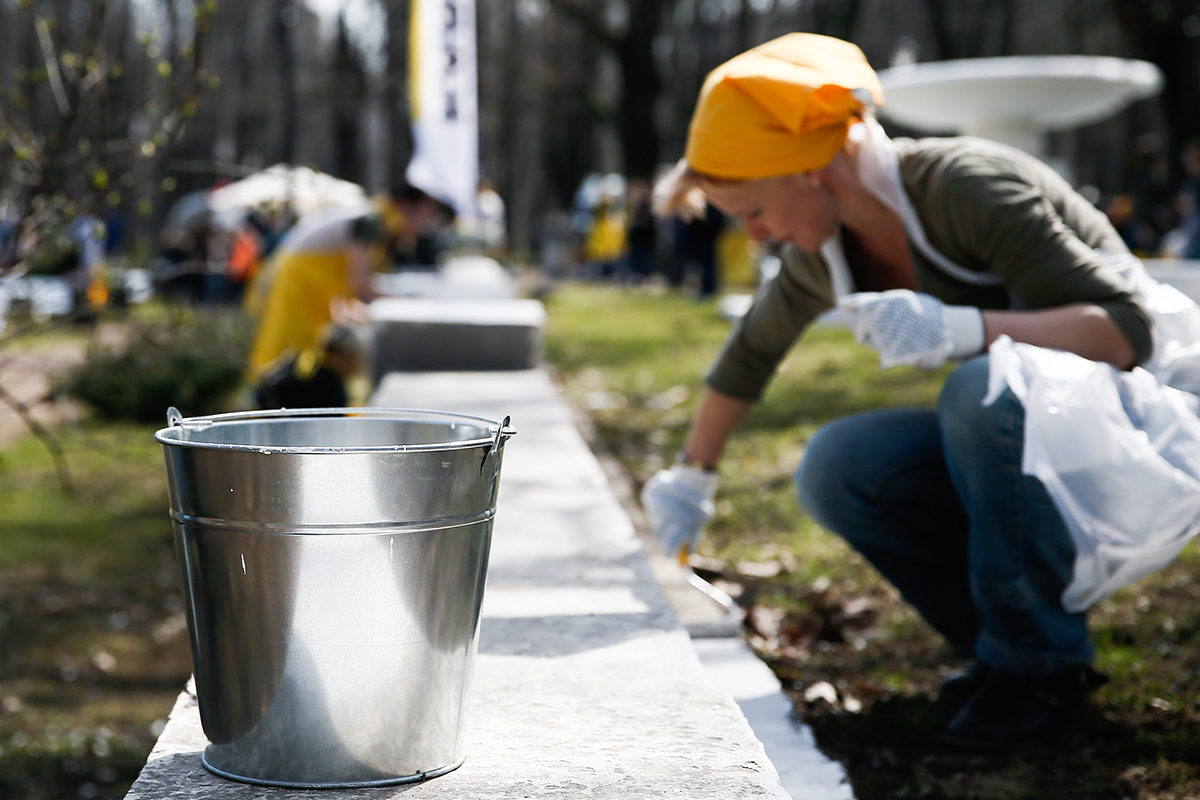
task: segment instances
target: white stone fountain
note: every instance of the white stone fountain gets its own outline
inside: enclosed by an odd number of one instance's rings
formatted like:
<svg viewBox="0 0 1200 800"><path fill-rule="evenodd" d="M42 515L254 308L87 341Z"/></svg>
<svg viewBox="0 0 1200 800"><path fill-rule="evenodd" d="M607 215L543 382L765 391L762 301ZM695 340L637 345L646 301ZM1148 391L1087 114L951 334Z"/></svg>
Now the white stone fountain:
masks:
<svg viewBox="0 0 1200 800"><path fill-rule="evenodd" d="M922 131L976 135L1010 144L1044 158L1044 133L1080 126L1109 118L1132 103L1160 92L1164 80L1158 68L1149 62L1111 57L1065 55L1061 56L1013 56L902 64L879 72L886 100L879 116Z"/></svg>
<svg viewBox="0 0 1200 800"><path fill-rule="evenodd" d="M1157 66L1145 61L1108 57L1067 55L1063 56L1018 56L901 64L879 72L886 102L879 112L881 117L921 131L975 135L1013 145L1040 157L1070 179L1071 169L1048 155L1045 147L1046 133L1103 121L1138 101L1161 92L1163 77ZM1200 262L1153 258L1144 260L1152 276L1175 287L1200 300Z"/></svg>

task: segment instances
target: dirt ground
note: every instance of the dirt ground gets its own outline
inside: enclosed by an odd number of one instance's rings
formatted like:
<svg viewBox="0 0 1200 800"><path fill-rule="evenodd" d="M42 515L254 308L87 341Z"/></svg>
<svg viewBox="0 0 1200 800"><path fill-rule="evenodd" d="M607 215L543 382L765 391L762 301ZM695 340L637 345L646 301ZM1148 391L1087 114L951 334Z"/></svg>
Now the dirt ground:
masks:
<svg viewBox="0 0 1200 800"><path fill-rule="evenodd" d="M9 397L29 407L33 418L45 425L52 425L72 416L76 412L65 402L46 402L45 398L50 385L49 375L83 360L84 346L75 342L57 342L52 344L41 345L35 349L11 353L0 352L0 386L7 395L0 404L0 450L30 432L26 423L9 402Z"/></svg>
<svg viewBox="0 0 1200 800"><path fill-rule="evenodd" d="M28 407L33 418L47 427L77 419L80 410L66 399L51 399L47 396L55 374L83 362L89 345L117 342L121 334L119 325L111 322L84 329L69 329L60 337L42 337L33 345L18 344L19 339L6 346L4 338L0 338L0 450L30 432L28 426L13 406L13 400Z"/></svg>

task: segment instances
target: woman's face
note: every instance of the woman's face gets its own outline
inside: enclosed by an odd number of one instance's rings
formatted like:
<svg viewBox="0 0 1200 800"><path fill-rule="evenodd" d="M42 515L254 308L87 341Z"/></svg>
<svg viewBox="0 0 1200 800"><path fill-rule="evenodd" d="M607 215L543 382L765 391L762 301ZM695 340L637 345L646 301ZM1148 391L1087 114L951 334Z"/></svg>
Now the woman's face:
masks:
<svg viewBox="0 0 1200 800"><path fill-rule="evenodd" d="M816 180L818 173L797 173L774 178L733 182L720 182L705 187L706 197L725 214L738 218L754 241L789 242L806 252L814 252L835 233L839 222L834 195Z"/></svg>

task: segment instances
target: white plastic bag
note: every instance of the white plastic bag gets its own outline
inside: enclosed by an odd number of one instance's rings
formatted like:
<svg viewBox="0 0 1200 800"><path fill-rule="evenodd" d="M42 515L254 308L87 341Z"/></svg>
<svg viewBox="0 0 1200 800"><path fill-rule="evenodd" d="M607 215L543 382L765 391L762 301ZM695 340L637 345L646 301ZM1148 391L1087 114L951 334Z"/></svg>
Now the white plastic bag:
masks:
<svg viewBox="0 0 1200 800"><path fill-rule="evenodd" d="M1063 593L1063 604L1069 611L1080 611L1120 588L1170 563L1200 529L1200 424L1196 396L1160 385L1147 370L1123 371L1067 353L1015 343L1005 337L995 343L990 351L991 401L1006 384L1019 396L1026 408L1023 472L1038 478L1046 487L1068 526L1077 549L1073 580Z"/></svg>
<svg viewBox="0 0 1200 800"><path fill-rule="evenodd" d="M1007 386L1021 399L1026 409L1023 471L1043 482L1069 529L1077 549L1073 580L1063 593L1064 608L1079 612L1120 588L1168 564L1200 530L1200 356L1200 308L1179 291L1151 280L1135 259L1121 265L1154 322L1155 353L1145 367L1126 372L1068 353L1000 339L989 350L989 404Z"/></svg>

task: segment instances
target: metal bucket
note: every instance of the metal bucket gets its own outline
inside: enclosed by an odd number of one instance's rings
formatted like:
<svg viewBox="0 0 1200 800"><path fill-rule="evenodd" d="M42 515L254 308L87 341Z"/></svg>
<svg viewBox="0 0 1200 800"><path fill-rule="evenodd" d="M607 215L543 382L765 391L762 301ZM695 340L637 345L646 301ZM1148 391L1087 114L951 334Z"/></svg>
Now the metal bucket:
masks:
<svg viewBox="0 0 1200 800"><path fill-rule="evenodd" d="M252 783L304 788L377 786L420 780L454 770L464 759L464 726L504 442L515 433L507 423L448 413L397 409L318 409L240 413L184 418L171 408L167 426L154 435L164 448L174 531L182 570L200 716L209 743L203 764L218 775Z"/></svg>

